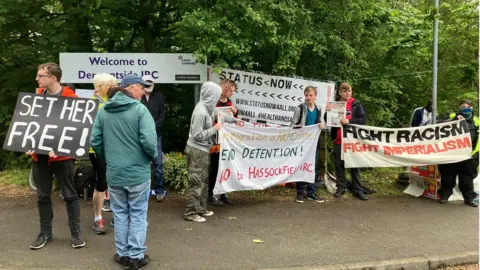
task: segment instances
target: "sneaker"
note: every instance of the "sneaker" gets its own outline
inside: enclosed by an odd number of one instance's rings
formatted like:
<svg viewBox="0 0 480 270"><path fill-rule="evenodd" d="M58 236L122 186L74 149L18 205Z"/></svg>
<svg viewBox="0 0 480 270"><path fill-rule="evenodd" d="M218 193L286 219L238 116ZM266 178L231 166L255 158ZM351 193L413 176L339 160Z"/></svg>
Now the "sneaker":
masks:
<svg viewBox="0 0 480 270"><path fill-rule="evenodd" d="M465 204L472 207L478 207L479 205L479 204L478 200L466 199L468 200L464 200L464 204Z"/></svg>
<svg viewBox="0 0 480 270"><path fill-rule="evenodd" d="M192 217L184 217L184 219L188 221L192 221L196 222L201 223L206 221L206 219L198 215L196 215Z"/></svg>
<svg viewBox="0 0 480 270"><path fill-rule="evenodd" d="M156 202L162 203L161 202L165 201L165 200L167 193L165 190L163 193L159 194L156 195Z"/></svg>
<svg viewBox="0 0 480 270"><path fill-rule="evenodd" d="M315 194L308 195L307 198L309 200L314 201L320 203L326 202L325 201L325 200L317 195L318 194L313 193Z"/></svg>
<svg viewBox="0 0 480 270"><path fill-rule="evenodd" d="M214 212L212 211L205 211L201 213L200 216L205 217L209 217L214 215Z"/></svg>
<svg viewBox="0 0 480 270"><path fill-rule="evenodd" d="M304 203L304 198L303 194L297 194L296 198L296 202L299 203Z"/></svg>
<svg viewBox="0 0 480 270"><path fill-rule="evenodd" d="M217 196L213 196L208 198L208 202L213 206L216 207L221 207L225 206L224 202L222 202Z"/></svg>
<svg viewBox="0 0 480 270"><path fill-rule="evenodd" d="M98 235L102 235L106 234L106 228L104 226L104 220L97 220L99 221L95 221L93 225L93 231Z"/></svg>
<svg viewBox="0 0 480 270"><path fill-rule="evenodd" d="M440 195L439 201L441 204L445 204L449 202L448 201L449 197L447 196Z"/></svg>
<svg viewBox="0 0 480 270"><path fill-rule="evenodd" d="M85 241L83 240L79 231L77 231L72 233L72 247L75 248L81 248L85 246Z"/></svg>
<svg viewBox="0 0 480 270"><path fill-rule="evenodd" d="M334 197L339 198L343 196L346 192L344 189L337 189L334 195Z"/></svg>
<svg viewBox="0 0 480 270"><path fill-rule="evenodd" d="M111 227L114 227L114 219L112 217L112 220L110 224Z"/></svg>
<svg viewBox="0 0 480 270"><path fill-rule="evenodd" d="M220 197L220 201L227 205L233 205L232 201L231 201L227 195L228 194L221 194Z"/></svg>
<svg viewBox="0 0 480 270"><path fill-rule="evenodd" d="M111 206L110 204L110 200L104 200L104 203L102 207L102 211L107 212L112 212Z"/></svg>
<svg viewBox="0 0 480 270"><path fill-rule="evenodd" d="M40 232L36 239L36 240L33 241L30 246L30 249L35 250L37 250L43 248L46 244L48 242L52 240L52 235L53 234L49 233Z"/></svg>
<svg viewBox="0 0 480 270"><path fill-rule="evenodd" d="M138 259L130 258L129 270L138 270L143 269L148 265L149 261L149 257L148 255L144 255L144 258L140 259Z"/></svg>
<svg viewBox="0 0 480 270"><path fill-rule="evenodd" d="M364 201L368 200L367 194L366 196L364 192L354 192L353 195L359 199Z"/></svg>
<svg viewBox="0 0 480 270"><path fill-rule="evenodd" d="M115 254L114 257L114 261L120 265L125 269L128 269L130 264L130 257L126 256L121 256L117 254Z"/></svg>
<svg viewBox="0 0 480 270"><path fill-rule="evenodd" d="M60 192L58 197L60 201L65 201L63 194Z"/></svg>

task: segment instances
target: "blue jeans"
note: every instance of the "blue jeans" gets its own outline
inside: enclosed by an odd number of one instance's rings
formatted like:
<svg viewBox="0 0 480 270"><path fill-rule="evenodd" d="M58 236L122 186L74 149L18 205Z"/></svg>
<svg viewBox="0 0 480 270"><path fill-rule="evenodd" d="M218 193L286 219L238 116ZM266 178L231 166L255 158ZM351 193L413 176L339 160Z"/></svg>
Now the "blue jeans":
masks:
<svg viewBox="0 0 480 270"><path fill-rule="evenodd" d="M163 194L165 190L164 185L163 169L162 158L162 137L158 135L157 139L157 143L158 155L156 159L154 159L153 164L154 169L155 185L155 192L158 196L158 194Z"/></svg>
<svg viewBox="0 0 480 270"><path fill-rule="evenodd" d="M150 190L150 180L144 183L139 185L123 187L108 187L110 195L110 201L115 221L114 234L115 245L117 254L121 256L126 256L139 259L143 258L146 250L145 243L148 223L147 218L148 202Z"/></svg>

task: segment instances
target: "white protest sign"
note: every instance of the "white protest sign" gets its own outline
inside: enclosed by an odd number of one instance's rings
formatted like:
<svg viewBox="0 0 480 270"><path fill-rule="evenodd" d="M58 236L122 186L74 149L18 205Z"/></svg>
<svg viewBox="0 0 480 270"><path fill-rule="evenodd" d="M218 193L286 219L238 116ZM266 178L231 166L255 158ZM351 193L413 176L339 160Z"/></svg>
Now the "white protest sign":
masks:
<svg viewBox="0 0 480 270"><path fill-rule="evenodd" d="M354 125L348 125L343 127L342 147L342 153L346 168L377 167L394 167L449 163L462 161L471 158L472 146L468 125L464 119L450 122L421 127L394 129Z"/></svg>
<svg viewBox="0 0 480 270"><path fill-rule="evenodd" d="M95 73L108 73L115 77L119 82L126 74L135 74L140 76L151 75L154 79L156 83L201 83L206 81L207 69L206 65L197 62L196 57L192 54L183 54L167 53L163 54L157 53L60 53L60 66L63 72L62 78L62 82L73 83L92 83Z"/></svg>
<svg viewBox="0 0 480 270"><path fill-rule="evenodd" d="M304 89L308 86L312 86L317 87L317 97L316 102L324 108L329 100L333 100L335 87L333 83L329 83L286 77L275 76L227 69L223 69L220 74L212 73L211 76L212 81L219 83L221 80L226 78L234 80L238 84L238 89L231 99L234 104L239 110L238 118L247 119L256 122L263 122L277 124L290 125L296 105L297 106L304 101Z"/></svg>
<svg viewBox="0 0 480 270"><path fill-rule="evenodd" d="M346 117L346 102L328 102L329 106L331 106L331 108L327 113L327 126L332 127L341 127L340 119L341 121L341 119Z"/></svg>
<svg viewBox="0 0 480 270"><path fill-rule="evenodd" d="M219 131L221 142L219 169L213 194L221 194L227 192L245 190L255 190L264 189L277 184L300 181L313 183L315 175L315 163L316 147L321 131L318 126L314 125L299 129L279 128L267 128L245 127L225 126Z"/></svg>

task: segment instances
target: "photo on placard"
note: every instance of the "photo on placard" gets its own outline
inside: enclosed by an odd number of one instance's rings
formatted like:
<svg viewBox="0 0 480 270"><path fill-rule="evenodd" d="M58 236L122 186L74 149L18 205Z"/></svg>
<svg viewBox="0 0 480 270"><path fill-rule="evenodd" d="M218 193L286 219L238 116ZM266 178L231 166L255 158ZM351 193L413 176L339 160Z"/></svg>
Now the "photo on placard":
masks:
<svg viewBox="0 0 480 270"><path fill-rule="evenodd" d="M327 113L327 126L332 127L340 127L341 125L340 120L346 117L346 103L344 102L330 102L327 104L329 104L331 108Z"/></svg>

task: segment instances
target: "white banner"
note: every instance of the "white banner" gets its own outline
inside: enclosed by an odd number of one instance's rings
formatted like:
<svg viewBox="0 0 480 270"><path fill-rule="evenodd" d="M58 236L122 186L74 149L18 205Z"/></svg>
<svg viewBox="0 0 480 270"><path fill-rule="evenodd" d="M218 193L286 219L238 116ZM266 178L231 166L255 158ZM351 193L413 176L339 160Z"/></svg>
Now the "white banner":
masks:
<svg viewBox="0 0 480 270"><path fill-rule="evenodd" d="M213 193L218 194L235 191L246 190L258 190L282 183L303 181L313 183L315 175L315 163L316 147L322 129L315 125L299 129L281 128L267 128L245 127L225 126L219 131L221 142L220 160L216 184Z"/></svg>
<svg viewBox="0 0 480 270"><path fill-rule="evenodd" d="M199 63L193 54L130 53L60 53L60 66L63 72L62 78L62 82L71 83L92 83L95 73L109 73L120 81L126 74L136 74L140 76L150 75L154 78L156 83L195 83L200 84L206 81L207 69L206 65Z"/></svg>
<svg viewBox="0 0 480 270"><path fill-rule="evenodd" d="M317 97L316 102L325 108L328 101L334 100L334 83L330 83L285 77L275 76L227 69L223 69L220 75L215 73L211 73L211 80L217 83L226 78L234 80L238 86L238 91L232 96L232 101L239 110L239 118L246 119L256 122L263 122L267 123L289 125L295 109L300 103L304 102L304 89L308 86L312 86L317 87Z"/></svg>
<svg viewBox="0 0 480 270"><path fill-rule="evenodd" d="M84 98L92 98L93 95L95 91L94 90L82 89L76 89L76 91L75 91L77 95L78 96Z"/></svg>
<svg viewBox="0 0 480 270"><path fill-rule="evenodd" d="M469 129L465 120L458 120L450 122L421 127L394 129L354 125L343 126L342 153L346 168L369 167L393 167L412 166L434 164L442 164L462 161L471 157L472 145Z"/></svg>

